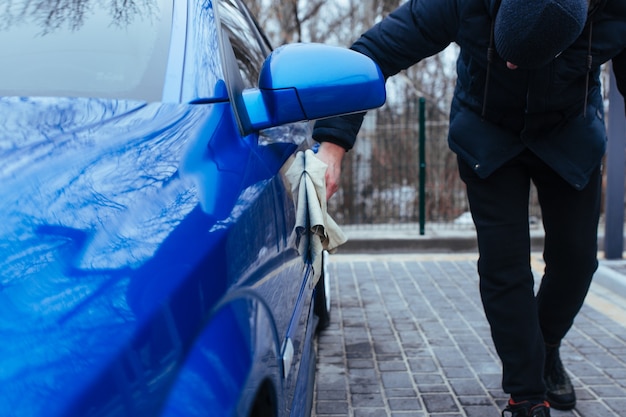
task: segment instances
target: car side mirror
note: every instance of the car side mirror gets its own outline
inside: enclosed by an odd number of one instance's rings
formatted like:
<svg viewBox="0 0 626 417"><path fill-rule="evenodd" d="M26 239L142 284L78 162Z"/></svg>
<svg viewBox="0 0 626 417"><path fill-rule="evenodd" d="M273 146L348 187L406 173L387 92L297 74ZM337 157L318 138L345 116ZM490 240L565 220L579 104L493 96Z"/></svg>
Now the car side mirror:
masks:
<svg viewBox="0 0 626 417"><path fill-rule="evenodd" d="M310 43L287 44L273 51L263 64L259 79L259 88L242 90L238 110L240 127L245 135L258 130L298 121L312 120L373 109L384 104L386 98L384 77L376 64L369 57L346 48Z"/></svg>

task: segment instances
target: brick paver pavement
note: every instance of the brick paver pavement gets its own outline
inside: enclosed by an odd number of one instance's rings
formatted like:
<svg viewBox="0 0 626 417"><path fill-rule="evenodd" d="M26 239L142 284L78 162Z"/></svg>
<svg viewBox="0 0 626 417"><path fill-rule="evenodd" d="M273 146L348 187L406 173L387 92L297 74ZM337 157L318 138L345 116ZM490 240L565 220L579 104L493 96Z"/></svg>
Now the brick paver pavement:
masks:
<svg viewBox="0 0 626 417"><path fill-rule="evenodd" d="M318 342L318 364L313 415L317 417L345 416L350 417L498 417L507 399L500 386L500 364L492 344L488 325L484 316L478 292L475 254L445 255L426 254L422 255L334 255L329 269L333 277L332 324L320 336ZM552 410L552 416L616 417L626 415L626 299L594 282L586 303L562 346L561 355L576 388L578 399L577 409L567 412ZM533 262L537 271L543 267L538 260Z"/></svg>

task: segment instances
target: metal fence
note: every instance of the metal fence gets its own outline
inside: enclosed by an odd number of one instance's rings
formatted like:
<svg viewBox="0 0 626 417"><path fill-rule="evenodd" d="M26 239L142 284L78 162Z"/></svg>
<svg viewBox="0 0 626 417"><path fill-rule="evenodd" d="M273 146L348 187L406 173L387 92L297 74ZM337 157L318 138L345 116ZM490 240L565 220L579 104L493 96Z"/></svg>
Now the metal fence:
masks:
<svg viewBox="0 0 626 417"><path fill-rule="evenodd" d="M447 140L449 115L426 101L422 111L423 119L420 124L420 99L407 103L402 112L385 107L369 113L366 117L355 146L344 158L341 189L329 202L329 211L339 224L357 228L380 227L384 224L390 228L414 229L423 232L424 228L441 228L454 229L471 227L465 188L458 174L456 155L449 150ZM535 189L531 190L530 209L532 219L539 221L539 212ZM420 125L425 138L423 151L424 160L420 162Z"/></svg>

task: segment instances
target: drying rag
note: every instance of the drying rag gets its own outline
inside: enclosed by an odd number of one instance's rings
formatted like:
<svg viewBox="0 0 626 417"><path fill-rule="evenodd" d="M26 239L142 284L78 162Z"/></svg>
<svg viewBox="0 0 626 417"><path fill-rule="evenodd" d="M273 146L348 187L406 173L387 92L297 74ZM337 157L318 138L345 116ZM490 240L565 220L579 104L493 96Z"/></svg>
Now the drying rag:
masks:
<svg viewBox="0 0 626 417"><path fill-rule="evenodd" d="M304 152L300 151L296 153L285 173L286 179L290 183L292 194L295 200L296 208L296 224L297 244L299 252L305 256L309 255L313 266L314 276L313 285L317 283L321 275L322 259L322 253L325 249L331 253L348 240L346 236L327 211L325 174L327 167L325 163L316 157L313 151L309 149Z"/></svg>

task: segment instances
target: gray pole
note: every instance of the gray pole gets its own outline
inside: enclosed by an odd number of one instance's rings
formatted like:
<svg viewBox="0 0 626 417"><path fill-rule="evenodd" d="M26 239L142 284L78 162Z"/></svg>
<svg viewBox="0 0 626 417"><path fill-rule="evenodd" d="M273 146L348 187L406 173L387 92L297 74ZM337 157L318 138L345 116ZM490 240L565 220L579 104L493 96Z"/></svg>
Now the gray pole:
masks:
<svg viewBox="0 0 626 417"><path fill-rule="evenodd" d="M612 70L609 86L608 143L606 163L606 180L605 217L604 250L606 259L622 259L624 240L623 234L624 224L624 189L626 138L626 123L624 103L624 99L617 90L615 76Z"/></svg>

